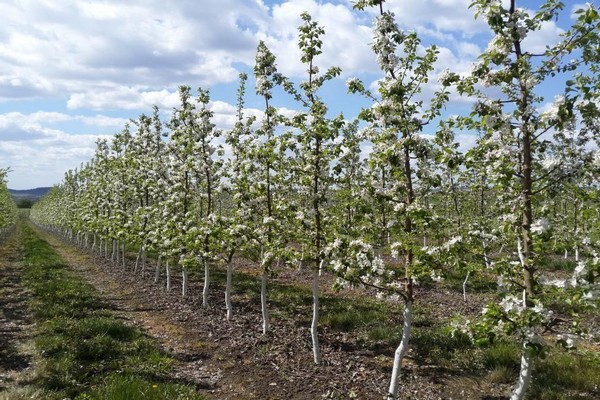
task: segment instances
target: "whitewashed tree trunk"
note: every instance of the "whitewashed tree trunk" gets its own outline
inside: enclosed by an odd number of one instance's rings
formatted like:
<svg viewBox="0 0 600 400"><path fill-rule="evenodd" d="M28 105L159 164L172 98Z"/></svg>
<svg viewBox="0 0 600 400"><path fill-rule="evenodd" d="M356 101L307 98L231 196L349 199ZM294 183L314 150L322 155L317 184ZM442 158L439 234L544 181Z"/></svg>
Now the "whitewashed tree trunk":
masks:
<svg viewBox="0 0 600 400"><path fill-rule="evenodd" d="M143 249L143 246L139 246L141 247L139 248L134 267L134 273L136 273L137 272L141 262L142 253Z"/></svg>
<svg viewBox="0 0 600 400"><path fill-rule="evenodd" d="M125 253L126 246L124 240L121 245L121 250L122 264L124 270L126 267L126 251Z"/></svg>
<svg viewBox="0 0 600 400"><path fill-rule="evenodd" d="M408 347L412 325L413 310L412 309L412 301L407 301L405 305L402 337L400 344L396 350L394 355L394 359L391 379L387 399L390 400L396 400L398 395L398 390L401 366L403 359Z"/></svg>
<svg viewBox="0 0 600 400"><path fill-rule="evenodd" d="M112 241L112 249L111 258L111 262L116 262L114 261L118 259L118 255L117 253L118 251L117 242L114 238Z"/></svg>
<svg viewBox="0 0 600 400"><path fill-rule="evenodd" d="M465 279L464 279L462 287L463 291L463 298L464 302L467 302L466 290L466 286L469 278L470 276L471 271L469 270L466 275Z"/></svg>
<svg viewBox="0 0 600 400"><path fill-rule="evenodd" d="M203 307L207 307L208 305L208 296L209 292L210 276L209 264L207 260L203 260L204 268L204 276L203 297L203 304L202 302Z"/></svg>
<svg viewBox="0 0 600 400"><path fill-rule="evenodd" d="M169 261L169 259L167 259L165 267L166 271L166 289L168 292L171 288L171 271Z"/></svg>
<svg viewBox="0 0 600 400"><path fill-rule="evenodd" d="M104 240L104 257L107 261L109 259L108 252L108 238Z"/></svg>
<svg viewBox="0 0 600 400"><path fill-rule="evenodd" d="M225 300L227 316L227 321L232 321L233 312L231 300L232 273L233 267L232 262L227 262L226 277Z"/></svg>
<svg viewBox="0 0 600 400"><path fill-rule="evenodd" d="M188 280L189 272L187 268L182 268L182 295L183 297L187 296L188 288Z"/></svg>
<svg viewBox="0 0 600 400"><path fill-rule="evenodd" d="M162 257L163 256L159 255L157 261L157 263L155 269L154 283L158 283L160 274L160 270L161 266Z"/></svg>
<svg viewBox="0 0 600 400"><path fill-rule="evenodd" d="M322 260L318 268L313 270L313 280L312 284L313 298L313 313L311 327L311 334L313 349L314 363L318 365L321 360L319 342L318 334L319 306L319 271L322 267L324 260Z"/></svg>
<svg viewBox="0 0 600 400"><path fill-rule="evenodd" d="M485 266L486 268L490 268L490 262L487 250L487 244L484 242L482 242L483 248L483 253Z"/></svg>
<svg viewBox="0 0 600 400"><path fill-rule="evenodd" d="M513 391L510 400L522 400L524 397L530 382L533 368L533 357L530 351L524 347L521 357L521 362L519 378L517 385Z"/></svg>
<svg viewBox="0 0 600 400"><path fill-rule="evenodd" d="M564 255L564 259L567 259L568 257L568 250L565 249Z"/></svg>
<svg viewBox="0 0 600 400"><path fill-rule="evenodd" d="M576 247L574 248L575 256L575 261L578 262L579 260L579 251L578 247Z"/></svg>
<svg viewBox="0 0 600 400"><path fill-rule="evenodd" d="M261 278L261 308L263 322L262 320L263 335L268 333L270 327L269 314L267 304L267 285L268 275L267 271L263 270Z"/></svg>
<svg viewBox="0 0 600 400"><path fill-rule="evenodd" d="M97 241L97 237L95 233L93 235L93 241L91 249L92 252L96 250Z"/></svg>
<svg viewBox="0 0 600 400"><path fill-rule="evenodd" d="M147 256L146 247L145 245L142 245L141 253L141 275L143 276L145 275L146 265Z"/></svg>

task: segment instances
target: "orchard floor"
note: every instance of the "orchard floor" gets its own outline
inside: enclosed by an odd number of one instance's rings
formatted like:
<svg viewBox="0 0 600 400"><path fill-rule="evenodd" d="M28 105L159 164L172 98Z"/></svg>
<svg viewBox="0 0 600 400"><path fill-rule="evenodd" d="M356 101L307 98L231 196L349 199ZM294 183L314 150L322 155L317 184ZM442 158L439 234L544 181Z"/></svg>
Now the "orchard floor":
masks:
<svg viewBox="0 0 600 400"><path fill-rule="evenodd" d="M214 399L385 399L394 348L388 345L365 344L343 330L320 328L322 365L313 365L309 331L311 300L308 295L296 318L277 317L283 313L272 305L273 318L269 335L262 335L259 299L243 291L236 292L236 280L233 284L234 319L228 322L225 317L222 284L212 284L208 308L201 305L202 278L192 275L188 296L182 298L179 276L173 277L171 291L164 288L164 270L158 285L153 282L153 270L149 266L145 274L133 274L133 261L124 269L45 232L36 230L66 262L92 284L121 317L141 327L160 342L162 348L177 360L173 374L178 381L194 384L201 394ZM400 399L507 399L512 385L508 383L494 383L481 374L463 371L460 366L442 368L438 363L419 359L410 350L401 371ZM9 304L13 312L5 312L3 316L17 326L15 333L7 334L2 330L0 340L16 349L27 331L26 294L19 287L17 278L10 278L19 272L18 248L2 256L2 283L10 300L6 300L3 291L2 302ZM463 302L462 294L456 291L422 290L418 296L418 303L426 304L433 318L446 319L454 313L473 315L480 313L484 298L473 296L468 303ZM289 269L273 279L273 283L309 287L309 277L306 272ZM27 368L27 357L14 352L8 356L1 352L0 379L4 379L4 369ZM248 262L237 260L236 269L252 273L255 269ZM365 292L346 292L348 302ZM394 317L401 329L401 306ZM324 291L332 279L323 275ZM10 241L2 245L3 252L10 247Z"/></svg>
<svg viewBox="0 0 600 400"><path fill-rule="evenodd" d="M0 398L2 398L2 391L8 387L17 384L30 370L32 357L24 347L29 338L32 325L32 319L27 306L29 295L28 291L21 282L23 267L22 243L18 232L13 232L7 239L0 244Z"/></svg>

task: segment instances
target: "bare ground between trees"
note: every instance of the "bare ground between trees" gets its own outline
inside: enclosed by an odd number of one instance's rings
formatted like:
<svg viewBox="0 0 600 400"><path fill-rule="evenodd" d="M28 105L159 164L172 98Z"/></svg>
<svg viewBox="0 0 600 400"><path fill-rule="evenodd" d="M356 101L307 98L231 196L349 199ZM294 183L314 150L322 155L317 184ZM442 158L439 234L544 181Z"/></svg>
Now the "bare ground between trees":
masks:
<svg viewBox="0 0 600 400"><path fill-rule="evenodd" d="M308 324L311 303L306 305L306 314L293 321L284 317L272 320L272 330L266 337L262 335L259 300L235 293L234 280L234 321L226 321L221 287L213 284L210 299L211 306L204 308L201 304L201 282L196 279L191 282L190 295L182 299L178 280L174 280L173 290L167 292L162 284L154 284L148 274L144 279L132 274L132 265L126 271L44 232L38 231L51 245L67 264L82 274L112 306L121 317L145 329L147 334L157 339L163 348L177 360L173 373L175 378L194 384L206 397L217 399L306 399L335 398L381 399L385 397L394 349L387 348L377 349L362 347L352 334L323 328L320 332L323 362L320 366L313 365ZM401 399L504 399L509 390L509 386L492 384L468 374L461 374L459 369L449 371L439 367L416 362L409 353L403 368L400 390ZM465 304L460 293L424 291L420 297L435 312L447 317L453 312L471 314L480 310L481 300ZM305 277L301 272L288 272L278 279L302 285ZM238 261L238 268L249 268L242 261Z"/></svg>

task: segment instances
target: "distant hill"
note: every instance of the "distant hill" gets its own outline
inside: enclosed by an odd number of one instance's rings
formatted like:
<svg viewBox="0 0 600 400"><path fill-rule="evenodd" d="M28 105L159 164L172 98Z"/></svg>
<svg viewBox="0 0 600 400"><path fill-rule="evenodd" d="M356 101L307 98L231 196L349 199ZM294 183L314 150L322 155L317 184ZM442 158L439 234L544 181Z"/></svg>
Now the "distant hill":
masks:
<svg viewBox="0 0 600 400"><path fill-rule="evenodd" d="M49 187L38 187L38 188L23 190L19 190L9 189L9 191L15 200L15 201L22 200L30 200L34 201L46 195L51 188Z"/></svg>

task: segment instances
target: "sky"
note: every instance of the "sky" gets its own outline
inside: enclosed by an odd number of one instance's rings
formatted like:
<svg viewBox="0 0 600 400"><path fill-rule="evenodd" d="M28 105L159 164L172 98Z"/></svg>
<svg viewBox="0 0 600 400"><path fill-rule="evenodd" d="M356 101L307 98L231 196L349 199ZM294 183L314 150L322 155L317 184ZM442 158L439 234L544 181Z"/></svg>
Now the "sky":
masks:
<svg viewBox="0 0 600 400"><path fill-rule="evenodd" d="M230 129L235 119L235 96L240 72L252 73L257 42L262 39L276 56L278 71L299 81L307 73L297 50L297 27L301 24L300 14L305 10L324 27L323 52L317 61L322 72L331 65L342 68L341 77L325 86L323 93L332 113L342 112L348 120L369 104L357 96L348 94L344 84L348 78L357 77L372 85L381 75L370 47L374 11L355 11L350 0L127 0L1 0L0 5L2 20L0 27L0 168L10 167L8 187L16 190L59 184L66 171L78 167L92 158L97 138L108 138L122 130L129 119L137 119L141 113L151 114L153 105L158 105L165 121L178 103L177 89L181 85L210 89L215 121L220 128ZM473 10L468 8L471 0L388 0L385 5L395 13L400 27L418 32L424 44L436 44L440 50L437 71L445 69L465 74L487 45L491 35L484 21L475 19ZM571 12L583 3L567 0L563 18L546 23L539 32L527 38L526 48L533 53L558 42L560 33L572 22ZM249 114L258 114L262 103L253 95L253 82L249 81L247 104ZM282 93L274 99L277 106L290 113L298 106ZM447 112L457 113L469 109L469 99L458 99ZM465 149L475 141L473 135L463 134L457 137ZM541 1L518 1L520 7L535 8Z"/></svg>

